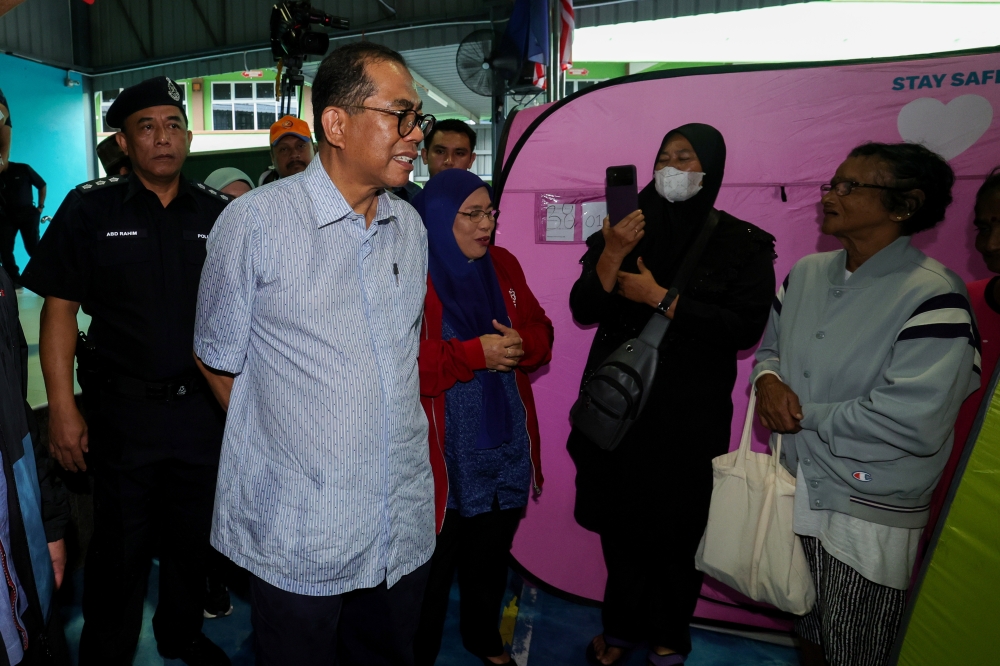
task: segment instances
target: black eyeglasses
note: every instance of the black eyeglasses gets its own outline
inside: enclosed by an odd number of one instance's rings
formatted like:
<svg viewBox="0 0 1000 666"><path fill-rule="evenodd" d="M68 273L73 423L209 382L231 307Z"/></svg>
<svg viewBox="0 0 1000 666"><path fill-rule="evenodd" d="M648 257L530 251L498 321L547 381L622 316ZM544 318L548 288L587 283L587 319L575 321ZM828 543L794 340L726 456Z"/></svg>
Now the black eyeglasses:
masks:
<svg viewBox="0 0 1000 666"><path fill-rule="evenodd" d="M487 210L476 210L469 212L458 211L458 214L466 216L475 224L479 224L486 216L491 216L495 222L498 217L500 211L496 209L491 209Z"/></svg>
<svg viewBox="0 0 1000 666"><path fill-rule="evenodd" d="M850 195L853 190L857 188L862 188L879 189L895 191L907 191L907 188L903 188L861 183L853 181L842 181L835 184L824 184L819 187L823 195L833 191L839 196L844 197Z"/></svg>
<svg viewBox="0 0 1000 666"><path fill-rule="evenodd" d="M430 114L421 114L412 109L404 110L396 110L384 109L359 105L353 105L348 108L357 108L374 111L390 115L395 115L398 119L398 131L401 137L407 137L415 128L419 127L422 133L426 135L436 122L436 118Z"/></svg>

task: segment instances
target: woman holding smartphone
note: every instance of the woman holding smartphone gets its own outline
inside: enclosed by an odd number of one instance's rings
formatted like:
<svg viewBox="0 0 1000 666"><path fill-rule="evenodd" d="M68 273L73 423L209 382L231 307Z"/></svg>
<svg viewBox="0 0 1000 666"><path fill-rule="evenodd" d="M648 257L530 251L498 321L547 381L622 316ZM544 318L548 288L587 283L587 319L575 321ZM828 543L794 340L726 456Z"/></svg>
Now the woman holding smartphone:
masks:
<svg viewBox="0 0 1000 666"><path fill-rule="evenodd" d="M729 450L737 353L756 344L763 332L775 292L773 236L724 212L684 292L670 303L662 302L687 252L713 207L723 179L726 154L724 138L713 126L689 123L669 132L660 144L650 183L639 193L639 209L612 227L606 217L601 233L590 236L581 275L571 291L570 306L577 323L599 325L583 376L585 382L607 356L628 339L635 338L657 310L673 320L661 351L660 365L645 409L615 452L604 451L574 429L567 445L577 467L576 521L600 535L608 574L603 610L604 631L586 647L589 664L623 664L637 647L648 647L648 662L654 666L683 663L691 648L689 627L703 578L694 566L694 554L706 525L712 488L712 459Z"/></svg>

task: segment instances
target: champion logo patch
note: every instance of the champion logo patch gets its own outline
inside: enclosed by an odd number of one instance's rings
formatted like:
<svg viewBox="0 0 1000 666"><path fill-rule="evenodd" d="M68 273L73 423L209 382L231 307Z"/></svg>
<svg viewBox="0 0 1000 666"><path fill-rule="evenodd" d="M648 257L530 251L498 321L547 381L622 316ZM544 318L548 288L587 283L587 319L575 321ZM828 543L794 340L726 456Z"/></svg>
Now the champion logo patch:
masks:
<svg viewBox="0 0 1000 666"><path fill-rule="evenodd" d="M858 471L853 473L852 477L861 482L869 482L872 480L872 476L868 473L863 471Z"/></svg>

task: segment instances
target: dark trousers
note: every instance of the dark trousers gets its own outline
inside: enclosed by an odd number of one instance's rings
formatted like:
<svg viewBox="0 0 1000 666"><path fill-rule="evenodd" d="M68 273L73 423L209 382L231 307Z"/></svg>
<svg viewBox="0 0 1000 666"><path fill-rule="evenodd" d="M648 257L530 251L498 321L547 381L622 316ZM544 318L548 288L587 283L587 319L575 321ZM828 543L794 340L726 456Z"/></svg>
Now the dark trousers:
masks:
<svg viewBox="0 0 1000 666"><path fill-rule="evenodd" d="M250 594L257 666L335 666L413 666L413 640L416 632L420 605L431 564L426 563L387 588L385 581L376 587L356 590L341 595L314 597L284 591L251 574Z"/></svg>
<svg viewBox="0 0 1000 666"><path fill-rule="evenodd" d="M608 574L602 611L605 635L624 641L668 648L682 654L690 653L691 644L689 628L703 581L703 574L695 569L694 557L705 523L700 521L702 531L687 529L687 524L655 529L607 529L601 533L601 543ZM691 507L693 513L700 514L699 507ZM677 511L685 510L678 504Z"/></svg>
<svg viewBox="0 0 1000 666"><path fill-rule="evenodd" d="M460 627L464 648L478 657L500 656L504 650L498 627L499 615L507 581L509 552L524 508L502 510L496 508L490 512L471 517L462 517L457 510L448 509L441 533L437 537L436 549L431 562L431 570L421 614L420 627L415 645L417 666L433 666L440 649L452 582L457 568L460 594Z"/></svg>
<svg viewBox="0 0 1000 666"><path fill-rule="evenodd" d="M143 606L154 548L158 546L160 564L159 601L153 620L154 635L160 648L170 652L194 640L201 631L208 546L218 465L190 464L171 459L133 466L92 457L87 460L94 476L94 532L89 548L85 569L83 605L84 624L80 646L80 666L122 666L132 664L141 628Z"/></svg>
<svg viewBox="0 0 1000 666"><path fill-rule="evenodd" d="M0 262L12 281L16 283L20 281L20 273L14 255L14 249L16 237L19 230L22 236L22 241L29 256L33 256L39 240L39 231L40 213L35 207L17 208L0 211Z"/></svg>

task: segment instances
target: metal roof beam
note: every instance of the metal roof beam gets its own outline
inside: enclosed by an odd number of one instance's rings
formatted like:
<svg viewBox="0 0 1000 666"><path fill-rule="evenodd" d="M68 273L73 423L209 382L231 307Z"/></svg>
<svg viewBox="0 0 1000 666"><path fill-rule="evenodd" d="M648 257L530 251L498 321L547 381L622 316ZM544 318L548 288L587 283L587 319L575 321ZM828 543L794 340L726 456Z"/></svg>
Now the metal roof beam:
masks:
<svg viewBox="0 0 1000 666"><path fill-rule="evenodd" d="M211 26L197 0L190 0L190 2L203 25L214 46L218 47L221 43L212 30Z"/></svg>
<svg viewBox="0 0 1000 666"><path fill-rule="evenodd" d="M414 80L420 87L425 89L430 97L440 104L449 108L471 120L478 122L479 118L478 114L474 114L466 108L447 95L412 68L408 68Z"/></svg>

